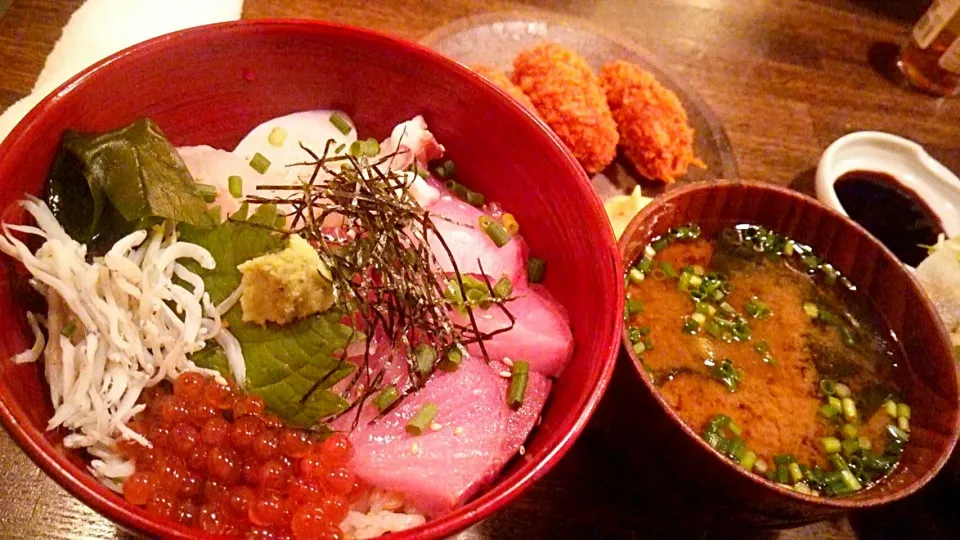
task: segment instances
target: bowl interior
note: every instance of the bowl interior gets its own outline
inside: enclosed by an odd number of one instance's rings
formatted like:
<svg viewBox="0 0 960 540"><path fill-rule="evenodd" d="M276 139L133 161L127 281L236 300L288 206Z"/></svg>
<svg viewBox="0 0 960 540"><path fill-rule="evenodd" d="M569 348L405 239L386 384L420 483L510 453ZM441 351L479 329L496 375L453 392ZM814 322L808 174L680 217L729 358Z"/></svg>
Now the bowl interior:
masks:
<svg viewBox="0 0 960 540"><path fill-rule="evenodd" d="M635 218L621 239L620 245L625 266L637 259L650 240L679 225L697 222L708 237L724 227L744 223L764 226L810 246L852 282L886 321L906 355L905 365L899 370L899 382L914 413L911 418L911 439L895 472L877 486L844 498L815 498L802 495L749 473L708 446L699 435L699 430L688 427L663 399L649 380L625 336L624 343L639 377L663 410L658 413L669 415L701 449L702 458L711 453L712 467L726 467L733 482L754 482L799 504L813 504L837 508L856 508L889 502L914 492L931 479L947 460L957 440L958 426L958 394L956 369L948 336L929 300L918 284L890 252L855 223L809 198L791 190L758 183L719 181L674 191L652 203Z"/></svg>
<svg viewBox="0 0 960 540"><path fill-rule="evenodd" d="M419 47L367 31L305 21L255 21L216 25L168 35L124 51L81 74L33 111L0 148L0 208L9 208L26 193L38 194L64 128L94 131L115 129L143 116L153 118L176 146L205 144L231 150L248 130L272 117L315 108L338 108L353 117L361 137L386 137L393 125L421 113L468 184L516 215L532 253L549 261L545 284L570 313L576 344L575 357L555 386L540 426L534 433L525 456L514 461L489 491L464 507L409 534L419 538L449 535L503 506L556 461L582 428L607 384L619 342L622 286L616 245L600 203L580 168L545 128L491 85L455 63ZM40 466L87 504L126 526L154 535L191 536L188 530L156 521L91 480L78 457L56 446L63 434L43 432L51 411L41 366L13 365L8 358L33 343L24 321L17 270L7 261L0 287L0 321L9 331L0 345L0 407L4 424Z"/></svg>

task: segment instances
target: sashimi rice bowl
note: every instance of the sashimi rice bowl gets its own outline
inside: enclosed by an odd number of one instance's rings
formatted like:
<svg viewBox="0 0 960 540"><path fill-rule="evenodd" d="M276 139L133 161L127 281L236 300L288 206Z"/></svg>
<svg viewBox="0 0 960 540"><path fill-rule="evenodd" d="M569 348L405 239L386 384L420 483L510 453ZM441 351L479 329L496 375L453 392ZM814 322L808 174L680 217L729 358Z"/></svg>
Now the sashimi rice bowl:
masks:
<svg viewBox="0 0 960 540"><path fill-rule="evenodd" d="M90 476L152 516L211 534L308 538L368 538L414 528L460 507L487 488L510 462L523 457L528 436L536 431L556 378L563 374L577 347L567 311L541 283L550 270L548 253L535 253L523 239L524 225L505 207L470 188L422 116L411 118L384 134L370 134L339 110L309 110L272 119L254 128L235 148L175 146L149 117L99 133L65 131L40 196L26 195L5 214L0 249L37 301L25 314L35 342L12 359L14 363L41 365L54 412L45 428L63 434L63 446L82 455Z"/></svg>

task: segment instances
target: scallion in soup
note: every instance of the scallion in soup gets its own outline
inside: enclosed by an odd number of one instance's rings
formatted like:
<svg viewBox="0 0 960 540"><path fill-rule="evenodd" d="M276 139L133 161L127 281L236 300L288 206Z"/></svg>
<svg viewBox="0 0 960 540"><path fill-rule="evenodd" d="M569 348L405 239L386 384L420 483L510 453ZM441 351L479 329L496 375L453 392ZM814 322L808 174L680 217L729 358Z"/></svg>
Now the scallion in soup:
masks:
<svg viewBox="0 0 960 540"><path fill-rule="evenodd" d="M745 468L808 495L839 496L865 489L883 479L896 466L910 433L910 407L902 400L896 378L903 352L881 320L846 277L804 245L762 227L744 224L724 229L710 238L695 223L674 229L650 242L627 271L626 331L634 351L666 401L713 448Z"/></svg>

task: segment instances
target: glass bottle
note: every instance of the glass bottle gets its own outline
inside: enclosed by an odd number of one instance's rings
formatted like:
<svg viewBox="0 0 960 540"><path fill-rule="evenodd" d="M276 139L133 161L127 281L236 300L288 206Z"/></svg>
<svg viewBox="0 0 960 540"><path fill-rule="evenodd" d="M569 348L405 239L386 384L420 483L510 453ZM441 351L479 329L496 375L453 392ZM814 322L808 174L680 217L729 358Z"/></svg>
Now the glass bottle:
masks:
<svg viewBox="0 0 960 540"><path fill-rule="evenodd" d="M960 38L960 0L935 0L923 17L915 25L908 41L902 48L897 64L900 70L910 83L923 90L942 96L953 96L960 93Z"/></svg>

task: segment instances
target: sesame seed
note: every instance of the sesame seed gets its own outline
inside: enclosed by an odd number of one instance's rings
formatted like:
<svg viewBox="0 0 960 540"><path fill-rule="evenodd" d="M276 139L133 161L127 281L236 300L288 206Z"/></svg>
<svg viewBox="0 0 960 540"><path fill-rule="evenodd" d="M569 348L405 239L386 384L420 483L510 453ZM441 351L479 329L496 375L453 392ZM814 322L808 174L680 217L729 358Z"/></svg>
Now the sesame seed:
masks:
<svg viewBox="0 0 960 540"><path fill-rule="evenodd" d="M513 361L508 357L504 357L503 359L503 363L509 367L513 367Z"/></svg>
<svg viewBox="0 0 960 540"><path fill-rule="evenodd" d="M411 446L410 450L411 454L415 455L419 455L420 453L420 448L419 444L415 442Z"/></svg>
<svg viewBox="0 0 960 540"><path fill-rule="evenodd" d="M510 378L511 376L511 372L509 371L504 370L504 371L499 372L499 375L504 378Z"/></svg>
<svg viewBox="0 0 960 540"><path fill-rule="evenodd" d="M438 431L442 429L443 429L443 425L439 423L433 422L430 426L431 431Z"/></svg>
<svg viewBox="0 0 960 540"><path fill-rule="evenodd" d="M525 446L521 445L519 448L519 455L521 456L525 455L526 451Z"/></svg>
<svg viewBox="0 0 960 540"><path fill-rule="evenodd" d="M464 428L462 427L456 427L454 430L454 434L455 436L459 436L463 434L464 432Z"/></svg>

